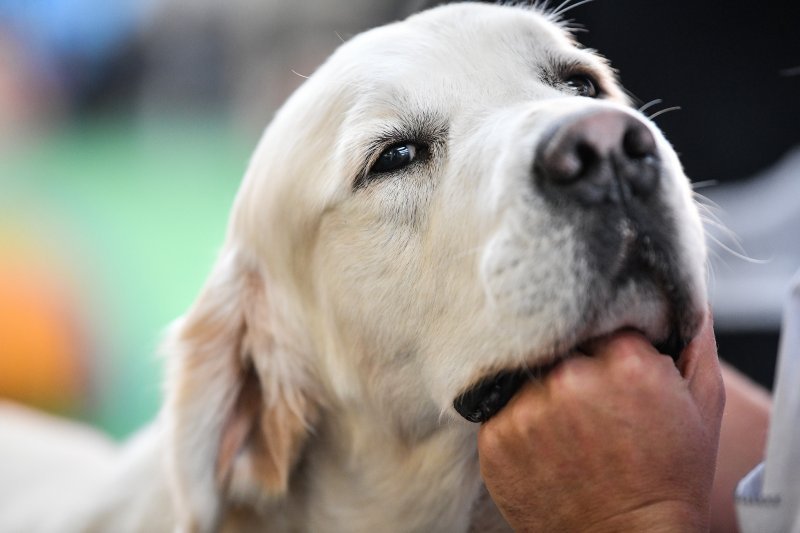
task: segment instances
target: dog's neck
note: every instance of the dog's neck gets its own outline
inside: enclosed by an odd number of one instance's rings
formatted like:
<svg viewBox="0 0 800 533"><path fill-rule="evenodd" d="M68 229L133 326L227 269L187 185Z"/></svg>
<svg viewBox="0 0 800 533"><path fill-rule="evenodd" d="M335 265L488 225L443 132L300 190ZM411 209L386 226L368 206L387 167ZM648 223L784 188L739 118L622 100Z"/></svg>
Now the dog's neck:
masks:
<svg viewBox="0 0 800 533"><path fill-rule="evenodd" d="M324 416L295 471L289 492L284 499L265 502L258 509L230 506L219 525L219 531L287 531L352 532L403 531L482 532L509 531L493 504L481 488L474 431L459 425L445 425L415 440L387 430L386 423L370 414L350 412L346 415ZM124 530L168 531L174 516L162 506L168 498L167 476L163 468L163 435L159 424L154 424L136 440L140 446L132 446L121 452L120 463L110 478L118 485L122 483L129 491L102 491L95 495L91 507L65 523L77 524L74 529L112 529L126 523Z"/></svg>
<svg viewBox="0 0 800 533"><path fill-rule="evenodd" d="M390 428L379 413L347 410L334 415L320 417L324 421L309 444L295 474L288 501L289 523L304 525L299 529L313 531L468 531L471 511L481 489L474 432L469 428L459 425L443 425L423 437L411 439L398 430Z"/></svg>

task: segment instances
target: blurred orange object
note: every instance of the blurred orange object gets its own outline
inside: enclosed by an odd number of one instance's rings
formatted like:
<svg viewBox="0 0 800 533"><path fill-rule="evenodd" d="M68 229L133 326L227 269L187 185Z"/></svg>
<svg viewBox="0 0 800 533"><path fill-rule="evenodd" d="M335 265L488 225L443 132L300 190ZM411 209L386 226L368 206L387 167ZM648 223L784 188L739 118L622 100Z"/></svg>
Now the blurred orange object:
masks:
<svg viewBox="0 0 800 533"><path fill-rule="evenodd" d="M52 411L66 413L76 411L84 402L88 380L83 354L84 346L70 299L54 277L30 265L7 265L0 265L0 396Z"/></svg>

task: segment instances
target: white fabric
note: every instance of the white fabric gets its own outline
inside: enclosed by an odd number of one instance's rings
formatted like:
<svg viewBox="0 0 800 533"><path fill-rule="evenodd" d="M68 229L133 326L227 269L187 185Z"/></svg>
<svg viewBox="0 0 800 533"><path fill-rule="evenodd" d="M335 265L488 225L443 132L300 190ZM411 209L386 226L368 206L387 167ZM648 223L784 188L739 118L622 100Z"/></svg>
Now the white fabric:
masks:
<svg viewBox="0 0 800 533"><path fill-rule="evenodd" d="M792 281L789 300L786 307L783 322L772 413L767 448L766 460L741 481L737 489L737 511L741 530L745 533L800 533L800 271Z"/></svg>

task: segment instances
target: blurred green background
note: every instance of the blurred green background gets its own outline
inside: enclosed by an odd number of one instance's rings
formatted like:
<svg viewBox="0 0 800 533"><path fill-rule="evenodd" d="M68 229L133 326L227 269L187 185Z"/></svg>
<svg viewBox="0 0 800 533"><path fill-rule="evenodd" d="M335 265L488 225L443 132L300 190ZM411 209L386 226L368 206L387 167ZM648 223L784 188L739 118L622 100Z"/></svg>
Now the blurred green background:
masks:
<svg viewBox="0 0 800 533"><path fill-rule="evenodd" d="M79 357L84 368L79 370L85 389L60 391L30 391L29 400L91 420L118 437L126 434L153 416L160 401L161 361L156 357L158 340L166 325L186 309L201 286L224 235L226 216L252 146L218 122L163 121L155 128L141 128L125 119L86 120L56 129L0 161L3 190L0 205L5 233L14 233L16 244L5 238L4 255L28 262L27 272L34 271L59 288L51 296L64 298L55 304L68 308L83 353L64 345L62 357ZM25 358L44 357L30 352Z"/></svg>

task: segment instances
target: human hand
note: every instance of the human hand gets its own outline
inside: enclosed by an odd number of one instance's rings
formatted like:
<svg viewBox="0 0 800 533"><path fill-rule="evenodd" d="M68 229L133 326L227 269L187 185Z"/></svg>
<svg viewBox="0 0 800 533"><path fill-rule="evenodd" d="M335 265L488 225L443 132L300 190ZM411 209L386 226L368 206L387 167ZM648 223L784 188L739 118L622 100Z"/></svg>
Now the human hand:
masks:
<svg viewBox="0 0 800 533"><path fill-rule="evenodd" d="M677 369L671 358L658 352L643 336L632 331L620 332L592 344L589 357L574 357L563 362L542 382L526 384L504 409L480 428L478 440L482 476L490 494L510 525L517 531L702 531L708 529L709 496L713 480L720 425L725 398L710 315L698 335L682 353Z"/></svg>

